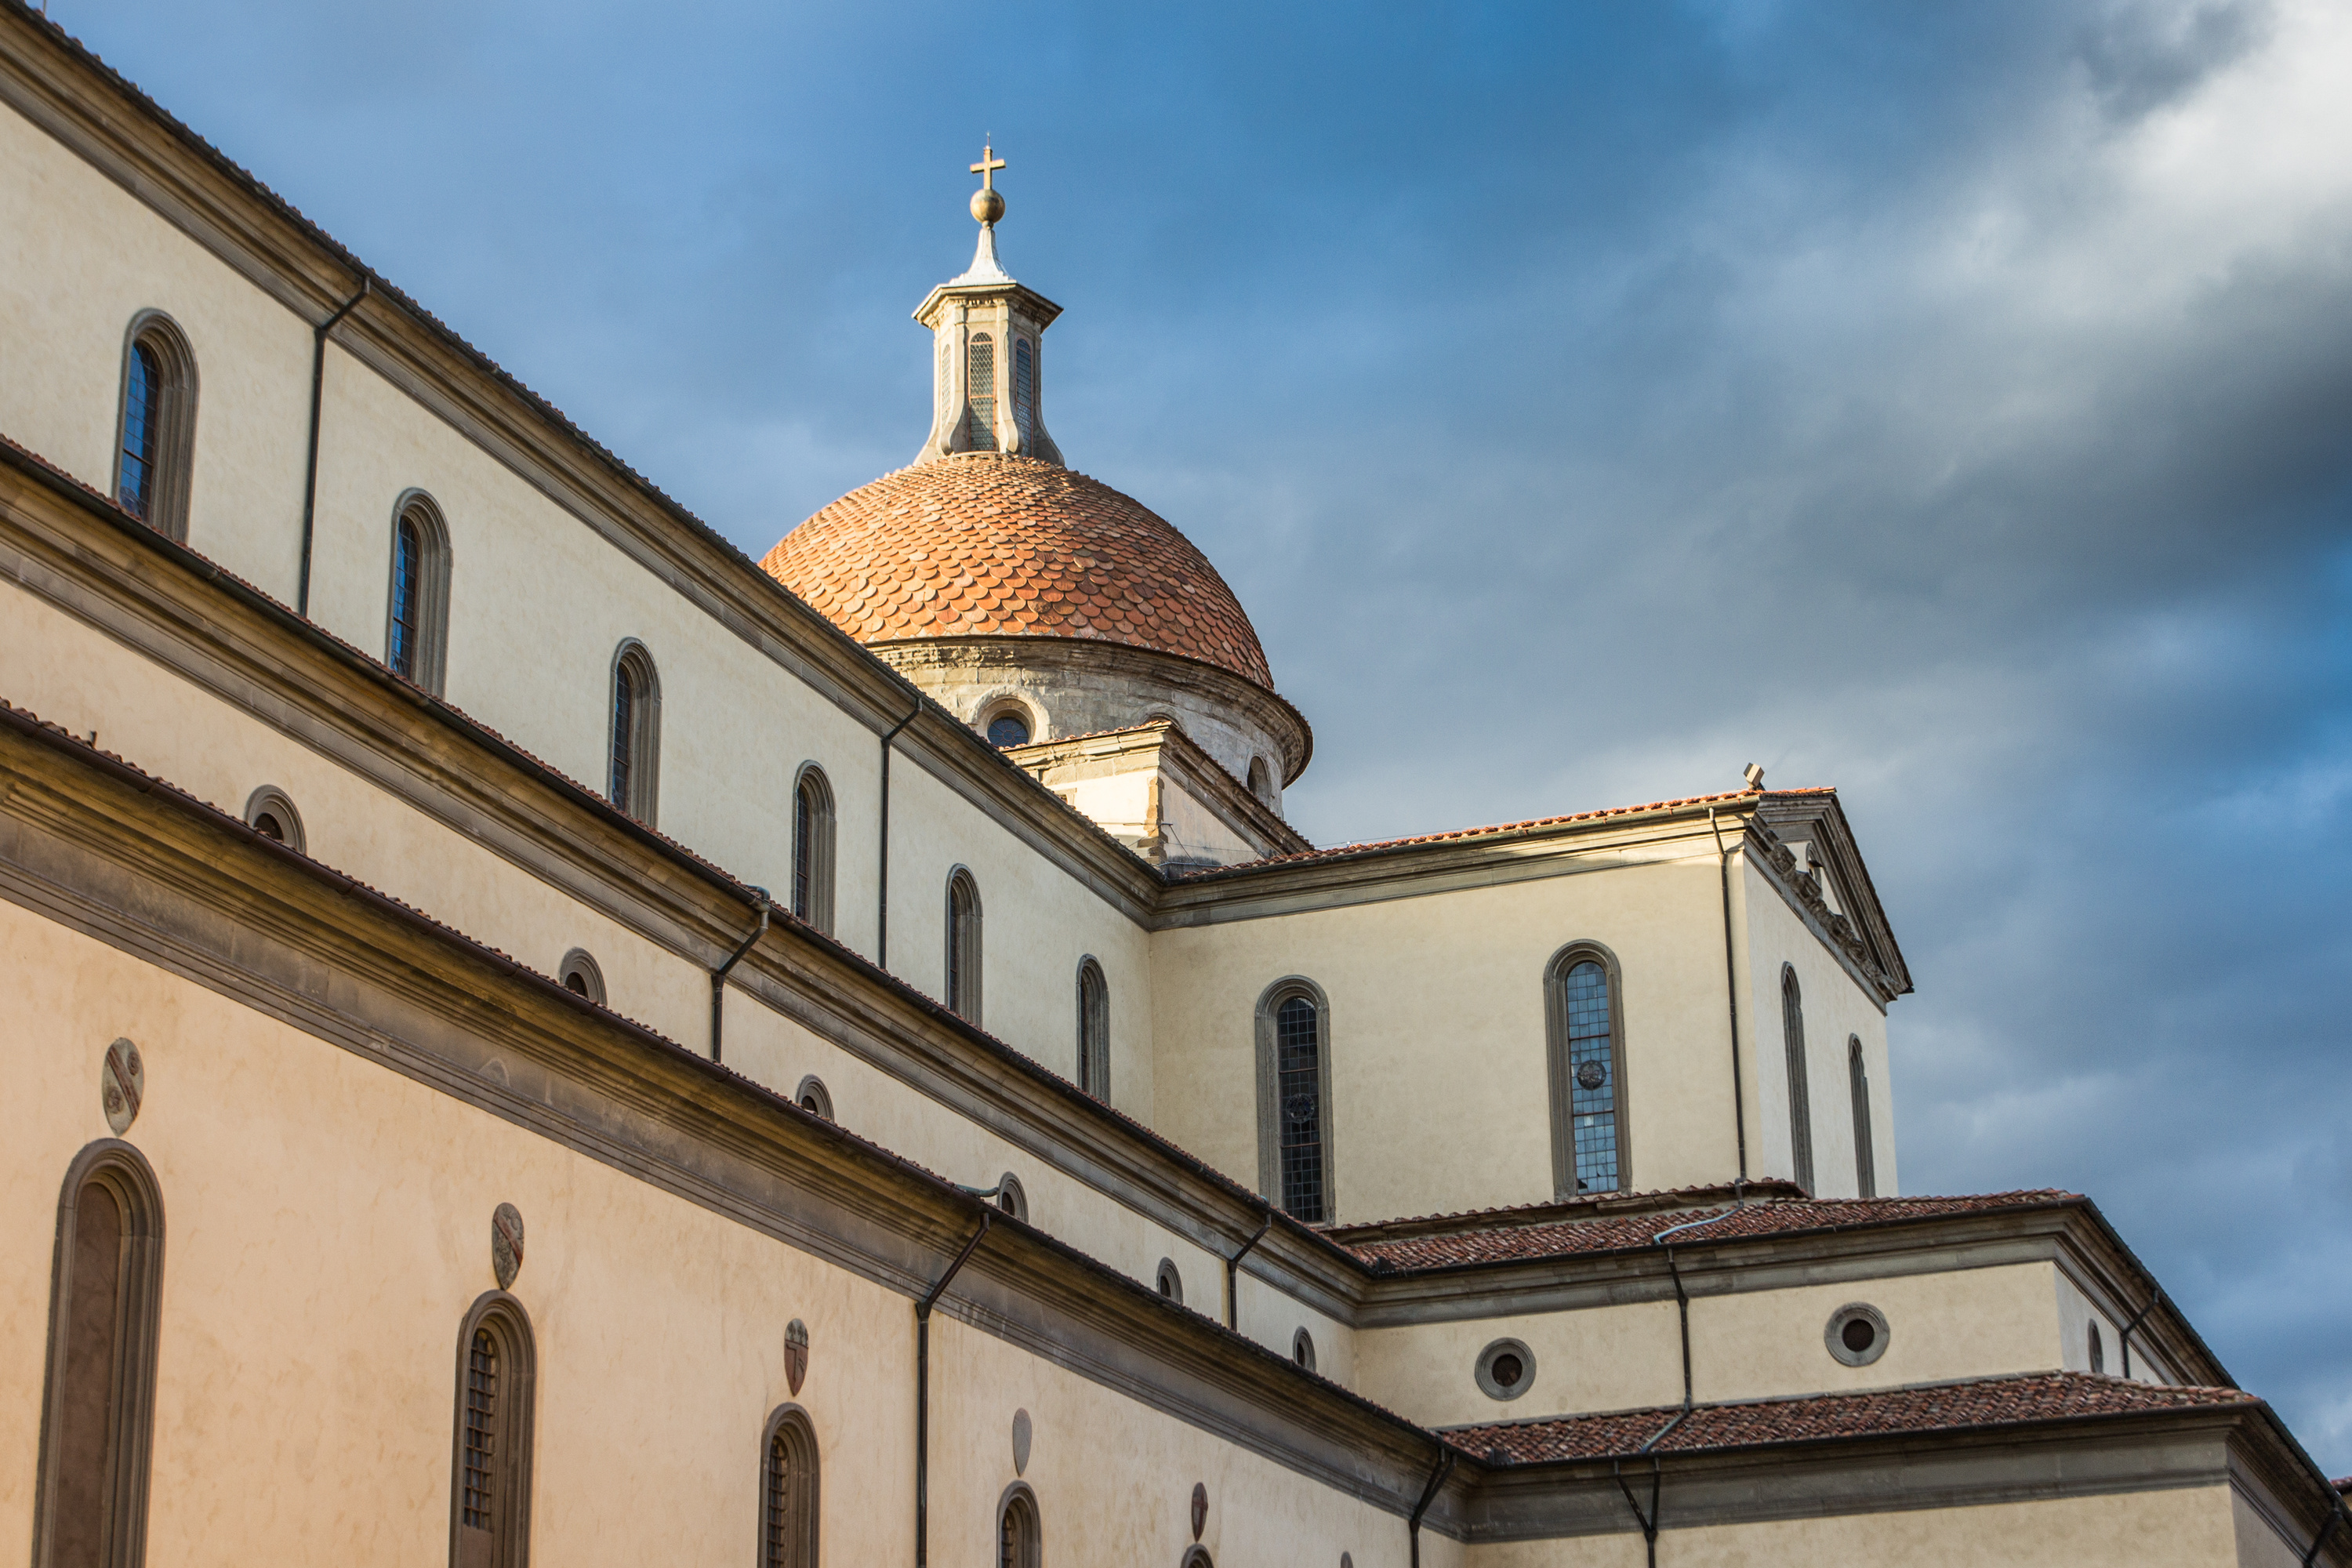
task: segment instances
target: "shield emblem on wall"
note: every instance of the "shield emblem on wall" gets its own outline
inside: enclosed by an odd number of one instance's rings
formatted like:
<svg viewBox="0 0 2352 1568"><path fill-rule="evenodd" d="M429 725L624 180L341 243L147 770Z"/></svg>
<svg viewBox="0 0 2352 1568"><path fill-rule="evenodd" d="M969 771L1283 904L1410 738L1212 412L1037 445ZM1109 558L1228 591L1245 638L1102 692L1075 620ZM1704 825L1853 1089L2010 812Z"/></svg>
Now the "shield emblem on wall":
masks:
<svg viewBox="0 0 2352 1568"><path fill-rule="evenodd" d="M524 1226L519 1211L510 1204L501 1203L492 1215L492 1257L494 1274L500 1289L510 1289L524 1258Z"/></svg>
<svg viewBox="0 0 2352 1568"><path fill-rule="evenodd" d="M807 1371L809 1353L809 1339L807 1328L803 1321L794 1318L788 1325L785 1334L784 1355L788 1385L792 1394L798 1395Z"/></svg>
<svg viewBox="0 0 2352 1568"><path fill-rule="evenodd" d="M1208 1497L1204 1483L1196 1482L1192 1493L1190 1507L1190 1518L1192 1539L1196 1543L1200 1541L1204 1530L1208 1510Z"/></svg>
<svg viewBox="0 0 2352 1568"><path fill-rule="evenodd" d="M107 1122L116 1136L124 1135L139 1113L144 1092L143 1061L136 1046L130 1039L118 1037L107 1047L101 1066L101 1100Z"/></svg>

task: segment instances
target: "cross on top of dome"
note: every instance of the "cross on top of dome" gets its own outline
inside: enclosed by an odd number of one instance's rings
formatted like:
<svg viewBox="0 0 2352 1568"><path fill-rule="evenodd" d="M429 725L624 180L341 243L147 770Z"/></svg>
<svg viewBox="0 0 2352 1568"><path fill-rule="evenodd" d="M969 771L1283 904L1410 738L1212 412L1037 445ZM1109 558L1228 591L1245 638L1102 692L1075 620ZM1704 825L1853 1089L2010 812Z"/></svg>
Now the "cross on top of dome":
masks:
<svg viewBox="0 0 2352 1568"><path fill-rule="evenodd" d="M971 197L971 209L975 219L984 225L992 225L1002 216L1004 207L1003 197L992 188L992 174L1008 166L1005 161L993 155L992 146L984 142L983 159L969 166L971 172L982 176L982 188Z"/></svg>

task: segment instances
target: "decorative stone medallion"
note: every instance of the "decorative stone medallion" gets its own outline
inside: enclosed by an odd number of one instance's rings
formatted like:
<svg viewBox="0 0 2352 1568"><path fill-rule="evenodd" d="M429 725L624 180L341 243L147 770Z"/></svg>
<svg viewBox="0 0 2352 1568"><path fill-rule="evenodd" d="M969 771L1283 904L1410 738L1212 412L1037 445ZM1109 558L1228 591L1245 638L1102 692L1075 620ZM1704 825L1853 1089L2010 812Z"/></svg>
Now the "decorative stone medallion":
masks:
<svg viewBox="0 0 2352 1568"><path fill-rule="evenodd" d="M1012 1425L1013 1455L1016 1477L1024 1475L1031 1453L1033 1432L1032 1422L1029 1413L1024 1409L1016 1409Z"/></svg>
<svg viewBox="0 0 2352 1568"><path fill-rule="evenodd" d="M807 1328L802 1320L794 1319L788 1324L785 1333L785 1366L789 1389L795 1396L800 1392L807 1371L809 1353L809 1337Z"/></svg>
<svg viewBox="0 0 2352 1568"><path fill-rule="evenodd" d="M107 1047L101 1068L101 1098L105 1117L111 1131L119 1137L126 1132L139 1113L144 1092L143 1061L136 1046L129 1038L118 1037Z"/></svg>
<svg viewBox="0 0 2352 1568"><path fill-rule="evenodd" d="M1196 1482L1190 1499L1190 1518L1192 1540L1197 1543L1201 1539L1204 1530L1208 1512L1208 1496L1204 1483Z"/></svg>
<svg viewBox="0 0 2352 1568"><path fill-rule="evenodd" d="M525 1250L523 1219L512 1204L501 1203L493 1213L491 1247L494 1272L499 1289L510 1289L522 1264Z"/></svg>

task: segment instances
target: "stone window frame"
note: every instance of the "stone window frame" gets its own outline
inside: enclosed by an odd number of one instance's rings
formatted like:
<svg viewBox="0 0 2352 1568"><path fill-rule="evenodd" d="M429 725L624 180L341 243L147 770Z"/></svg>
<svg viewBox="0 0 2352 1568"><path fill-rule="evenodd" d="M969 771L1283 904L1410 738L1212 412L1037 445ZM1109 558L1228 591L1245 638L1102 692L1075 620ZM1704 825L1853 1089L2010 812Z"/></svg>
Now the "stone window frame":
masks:
<svg viewBox="0 0 2352 1568"><path fill-rule="evenodd" d="M1891 1329L1884 1313L1874 1306L1865 1302L1849 1302L1830 1314L1824 1328L1824 1344L1834 1360L1850 1368L1872 1365L1884 1356L1891 1340ZM1843 1333L1849 1323L1857 1321L1868 1321L1875 1331L1871 1345L1857 1352L1845 1344Z"/></svg>
<svg viewBox="0 0 2352 1568"><path fill-rule="evenodd" d="M1080 958L1076 972L1077 1082L1081 1089L1099 1100L1108 1103L1110 1075L1109 1001L1107 977L1099 962L1092 953Z"/></svg>
<svg viewBox="0 0 2352 1568"><path fill-rule="evenodd" d="M536 1345L529 1314L519 1299L504 1289L491 1289L478 1297L461 1319L457 1343L449 1528L449 1562L453 1568L524 1568L528 1562L535 1432ZM503 1506L494 1511L488 1558L467 1554L463 1523L467 1394L471 1347L478 1330L489 1331L499 1356L498 1426L492 1460Z"/></svg>
<svg viewBox="0 0 2352 1568"><path fill-rule="evenodd" d="M42 1568L58 1561L68 1400L77 1392L71 1332L81 1205L92 1187L104 1187L121 1215L106 1408L105 1472L98 1488L103 1510L100 1561L110 1568L136 1568L144 1559L150 1484L165 1226L160 1184L142 1152L128 1142L109 1137L86 1144L68 1163L61 1187L53 1253L52 1282L34 1505L32 1563Z"/></svg>
<svg viewBox="0 0 2352 1568"><path fill-rule="evenodd" d="M835 800L824 770L814 761L806 761L796 770L793 788L793 837L791 895L793 915L828 936L835 931L835 868L837 824Z"/></svg>
<svg viewBox="0 0 2352 1568"><path fill-rule="evenodd" d="M1205 1547L1196 1542L1188 1546L1180 1561L1180 1568L1213 1568L1213 1562L1211 1554Z"/></svg>
<svg viewBox="0 0 2352 1568"><path fill-rule="evenodd" d="M606 984L598 963L585 949L574 947L565 953L555 973L559 984L599 1005L606 1005L607 996ZM578 988L570 984L576 975L582 983Z"/></svg>
<svg viewBox="0 0 2352 1568"><path fill-rule="evenodd" d="M307 835L299 811L288 794L281 787L272 784L263 784L253 791L245 805L242 820L258 832L260 820L266 814L277 822L281 830L278 840L298 854L307 854Z"/></svg>
<svg viewBox="0 0 2352 1568"><path fill-rule="evenodd" d="M1318 1065L1325 1224L1333 1223L1337 1216L1336 1142L1332 1096L1333 1014L1325 990L1309 977L1293 973L1276 980L1263 991L1255 1005L1255 1032L1256 1055L1259 1192L1280 1207L1283 1198L1279 1118L1279 1076L1276 1020L1281 1005L1297 996L1309 1000L1318 1012Z"/></svg>
<svg viewBox="0 0 2352 1568"><path fill-rule="evenodd" d="M1181 1273L1172 1258L1163 1257L1157 1265L1154 1279L1155 1288L1160 1295L1180 1305L1184 1303L1184 1295Z"/></svg>
<svg viewBox="0 0 2352 1568"><path fill-rule="evenodd" d="M1482 1392L1497 1402L1511 1402L1523 1396L1533 1387L1538 1364L1535 1354L1524 1341L1511 1336L1492 1341L1481 1350L1474 1363L1474 1380ZM1505 1385L1494 1375L1493 1363L1504 1354L1516 1355L1524 1368L1517 1384Z"/></svg>
<svg viewBox="0 0 2352 1568"><path fill-rule="evenodd" d="M1034 1489L1024 1480L1016 1479L1005 1488L993 1512L994 1529L987 1561L997 1568L1043 1568L1043 1541L1042 1510ZM1024 1524L1017 1562L1006 1565L1003 1547L1006 1526L1018 1508Z"/></svg>
<svg viewBox="0 0 2352 1568"><path fill-rule="evenodd" d="M949 1010L976 1026L982 1024L983 995L983 907L975 878L966 866L959 864L950 868L946 882L944 904L943 1000Z"/></svg>
<svg viewBox="0 0 2352 1568"><path fill-rule="evenodd" d="M763 1425L759 1452L761 1482L759 1488L761 1568L817 1568L820 1559L821 1529L822 1462L814 1423L804 1407L790 1402L776 1406ZM773 1468L778 1444L782 1443L796 1460L791 1483L798 1519L783 1551L779 1552L772 1539Z"/></svg>
<svg viewBox="0 0 2352 1568"><path fill-rule="evenodd" d="M197 364L184 331L167 312L149 307L133 314L126 330L121 365L117 418L111 460L110 495L130 510L122 497L123 443L130 410L131 369L135 348L146 347L157 362L161 383L156 398L153 469L145 512L133 512L151 527L177 542L187 541L198 392Z"/></svg>
<svg viewBox="0 0 2352 1568"><path fill-rule="evenodd" d="M1043 710L1034 700L1023 694L1007 690L997 690L983 697L974 709L973 727L985 742L989 729L996 720L1008 714L1017 714L1029 731L1029 739L1021 744L1034 744L1048 738L1048 726Z"/></svg>
<svg viewBox="0 0 2352 1568"><path fill-rule="evenodd" d="M1611 1068L1616 1126L1617 1186L1609 1190L1622 1193L1637 1190L1633 1183L1624 995L1622 964L1611 948L1596 940L1580 937L1563 945L1549 958L1543 971L1547 1044L1546 1058L1555 1202L1578 1196L1566 985L1567 974L1577 963L1589 960L1601 963L1609 990L1611 1031Z"/></svg>
<svg viewBox="0 0 2352 1568"><path fill-rule="evenodd" d="M1030 1221L1030 1207L1024 1185L1016 1174L1007 1171L1000 1178L993 1201L1000 1211L1024 1224Z"/></svg>
<svg viewBox="0 0 2352 1568"><path fill-rule="evenodd" d="M656 823L660 754L661 698L658 668L646 644L632 636L618 642L610 664L605 707L607 721L607 797L620 810L650 828ZM625 738L616 733L618 689L625 671L633 677L637 688L631 710L630 733L625 739L629 774L626 790L615 792L613 763L621 753ZM616 798L616 794L626 794L626 800Z"/></svg>
<svg viewBox="0 0 2352 1568"><path fill-rule="evenodd" d="M1295 1329L1291 1354L1294 1364L1310 1373L1317 1373L1317 1352L1314 1339L1308 1328L1303 1325Z"/></svg>
<svg viewBox="0 0 2352 1568"><path fill-rule="evenodd" d="M1787 1086L1791 1142L1792 1177L1809 1196L1816 1195L1816 1173L1810 1100L1809 1066L1803 1024L1801 985L1792 963L1782 963L1781 989L1785 1079Z"/></svg>
<svg viewBox="0 0 2352 1568"><path fill-rule="evenodd" d="M1857 1034L1850 1034L1848 1044L1849 1090L1854 1133L1857 1194L1864 1198L1876 1197L1874 1142L1871 1121L1871 1106L1865 1049Z"/></svg>
<svg viewBox="0 0 2352 1568"><path fill-rule="evenodd" d="M819 1077L811 1073L801 1079L793 1096L793 1102L802 1109L830 1122L836 1121L829 1089Z"/></svg>
<svg viewBox="0 0 2352 1568"><path fill-rule="evenodd" d="M451 550L446 520L434 499L424 489L412 488L403 492L393 509L388 563L384 662L397 675L437 697L445 689ZM400 533L404 524L415 527L418 541L415 654L410 670L402 671L394 661L394 634L398 602Z"/></svg>

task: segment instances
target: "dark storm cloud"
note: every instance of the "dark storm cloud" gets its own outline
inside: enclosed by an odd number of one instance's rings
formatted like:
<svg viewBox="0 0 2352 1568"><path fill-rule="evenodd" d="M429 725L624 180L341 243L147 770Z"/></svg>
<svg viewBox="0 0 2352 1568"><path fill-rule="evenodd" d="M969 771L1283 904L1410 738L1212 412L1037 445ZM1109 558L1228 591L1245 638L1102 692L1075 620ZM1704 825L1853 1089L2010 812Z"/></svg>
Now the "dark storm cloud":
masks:
<svg viewBox="0 0 2352 1568"><path fill-rule="evenodd" d="M2325 1464L2352 1470L2352 1271L2343 836L2352 784L2352 26L2325 5L2074 4L1402 9L1024 7L967 50L968 10L414 9L392 30L311 7L125 10L57 0L58 18L753 552L839 491L905 461L922 432L929 359L905 311L970 254L962 170L986 132L1012 156L1003 248L1012 270L1071 308L1047 346L1047 416L1074 463L1138 495L1188 530L1234 582L1319 743L1291 807L1318 840L1381 836L1728 786L1756 759L1779 781L1840 784L1920 986L1893 1015L1904 1186L1913 1192L2063 1184L2093 1193L2247 1384L2274 1398Z"/></svg>

